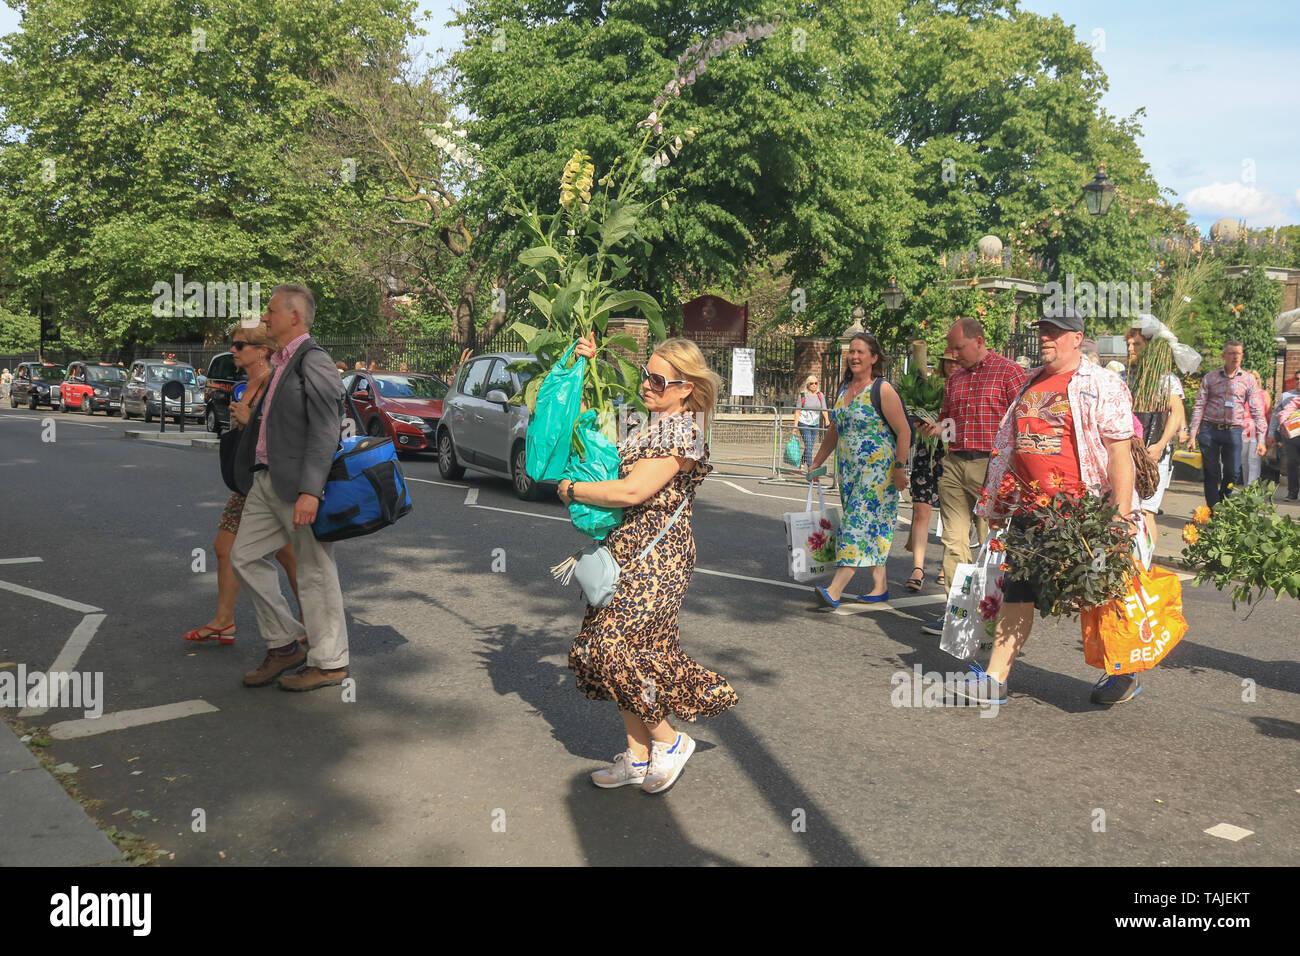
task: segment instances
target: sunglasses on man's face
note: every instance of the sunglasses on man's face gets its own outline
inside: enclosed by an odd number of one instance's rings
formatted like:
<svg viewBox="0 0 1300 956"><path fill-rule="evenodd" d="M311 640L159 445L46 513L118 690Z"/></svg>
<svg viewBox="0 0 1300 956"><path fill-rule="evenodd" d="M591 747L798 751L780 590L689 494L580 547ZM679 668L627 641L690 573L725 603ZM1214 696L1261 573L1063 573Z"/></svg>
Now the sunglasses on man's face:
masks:
<svg viewBox="0 0 1300 956"><path fill-rule="evenodd" d="M647 382L652 390L657 393L663 393L669 385L682 384L690 384L685 380L667 380L662 374L650 372L646 366L642 366L640 370L643 377L643 380Z"/></svg>

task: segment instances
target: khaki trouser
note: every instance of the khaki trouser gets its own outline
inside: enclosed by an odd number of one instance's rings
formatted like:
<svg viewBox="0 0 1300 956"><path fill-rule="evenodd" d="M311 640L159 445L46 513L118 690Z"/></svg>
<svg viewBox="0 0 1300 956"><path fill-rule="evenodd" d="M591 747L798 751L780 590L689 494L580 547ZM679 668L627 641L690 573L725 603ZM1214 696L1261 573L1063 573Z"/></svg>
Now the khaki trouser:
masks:
<svg viewBox="0 0 1300 956"><path fill-rule="evenodd" d="M231 555L232 568L253 605L262 638L270 649L282 647L307 636L310 643L307 664L326 670L345 669L349 663L347 631L337 569L332 556L332 543L317 542L310 525L295 527L293 523L294 504L281 500L273 490L269 470L258 471L246 500ZM292 543L297 561L297 579L304 624L299 622L292 614L280 586L278 565L270 558L287 543Z"/></svg>
<svg viewBox="0 0 1300 956"><path fill-rule="evenodd" d="M971 563L972 556L969 538L974 508L985 478L989 462L988 458L966 460L950 452L943 459L943 473L938 483L938 492L943 529L942 541L944 546L943 568L947 583L951 586L957 563ZM987 520L975 517L975 526L981 542L987 539L989 532Z"/></svg>

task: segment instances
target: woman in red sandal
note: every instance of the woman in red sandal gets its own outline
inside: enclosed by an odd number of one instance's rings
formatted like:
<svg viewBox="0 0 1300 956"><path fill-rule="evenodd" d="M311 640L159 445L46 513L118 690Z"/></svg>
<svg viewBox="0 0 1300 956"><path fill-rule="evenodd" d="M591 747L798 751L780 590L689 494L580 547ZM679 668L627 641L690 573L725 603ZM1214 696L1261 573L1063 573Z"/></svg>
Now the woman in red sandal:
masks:
<svg viewBox="0 0 1300 956"><path fill-rule="evenodd" d="M245 500L243 495L232 493L219 520L218 531L213 547L218 563L218 606L216 614L209 624L186 633L182 639L192 642L218 642L226 645L233 644L235 639L234 611L239 591L239 585L231 566L230 556L240 522ZM235 365L246 373L247 383L241 400L230 404L231 427L241 429L248 423L270 380L271 367L268 358L276 347L264 325L260 323L250 329L236 322L228 331ZM291 544L287 544L275 556L284 569L297 601L296 559Z"/></svg>

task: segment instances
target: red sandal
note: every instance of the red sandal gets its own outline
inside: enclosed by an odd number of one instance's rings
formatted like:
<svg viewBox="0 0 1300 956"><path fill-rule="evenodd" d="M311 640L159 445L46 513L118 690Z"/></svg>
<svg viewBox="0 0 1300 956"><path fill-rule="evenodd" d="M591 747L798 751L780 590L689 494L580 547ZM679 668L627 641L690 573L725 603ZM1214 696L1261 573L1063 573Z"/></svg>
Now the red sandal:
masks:
<svg viewBox="0 0 1300 956"><path fill-rule="evenodd" d="M204 642L217 641L222 644L233 644L235 640L235 623L220 629L205 626L195 629L183 635L183 640L191 642Z"/></svg>

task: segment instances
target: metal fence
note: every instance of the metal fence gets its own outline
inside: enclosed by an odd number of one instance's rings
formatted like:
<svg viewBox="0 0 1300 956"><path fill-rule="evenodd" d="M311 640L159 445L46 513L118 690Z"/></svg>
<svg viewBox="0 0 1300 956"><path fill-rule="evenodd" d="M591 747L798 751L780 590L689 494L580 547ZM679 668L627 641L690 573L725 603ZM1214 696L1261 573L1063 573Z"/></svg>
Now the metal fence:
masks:
<svg viewBox="0 0 1300 956"><path fill-rule="evenodd" d="M733 348L701 348L706 363L722 380L719 397L731 398L734 405L747 408L770 407L786 401L798 391L802 383L795 382L795 351L793 337L783 334L751 338L747 347L754 349L754 394L750 396L736 396L732 391L732 370Z"/></svg>
<svg viewBox="0 0 1300 956"><path fill-rule="evenodd" d="M780 476L778 450L781 432L781 422L776 407L732 404L719 404L710 420L708 440L710 461L715 465L715 473L722 477L776 478ZM716 469L718 465L728 466L729 472Z"/></svg>

